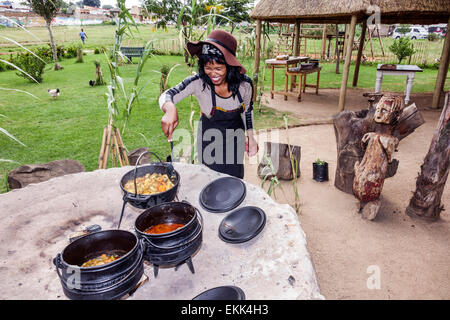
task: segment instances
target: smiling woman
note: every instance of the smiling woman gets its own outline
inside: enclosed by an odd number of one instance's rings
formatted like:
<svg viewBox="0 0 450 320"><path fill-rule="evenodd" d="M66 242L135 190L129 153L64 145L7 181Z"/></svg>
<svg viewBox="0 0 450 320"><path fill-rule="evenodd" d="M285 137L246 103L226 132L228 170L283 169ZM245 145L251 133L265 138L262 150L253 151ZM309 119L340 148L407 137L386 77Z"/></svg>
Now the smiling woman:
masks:
<svg viewBox="0 0 450 320"><path fill-rule="evenodd" d="M197 75L189 77L179 84L163 93L159 99L160 107L165 113L161 121L161 126L165 135L171 140L173 131L178 126L178 112L175 104L192 94L197 98L202 113L197 137L199 161L213 170L231 175L242 179L244 175L243 159L245 150L250 157L257 153L258 147L253 135L253 121L252 104L253 88L252 81L245 74L246 70L236 58L237 41L230 33L220 30L215 30L209 34L205 41L191 42L186 45L190 54L199 58Z"/></svg>

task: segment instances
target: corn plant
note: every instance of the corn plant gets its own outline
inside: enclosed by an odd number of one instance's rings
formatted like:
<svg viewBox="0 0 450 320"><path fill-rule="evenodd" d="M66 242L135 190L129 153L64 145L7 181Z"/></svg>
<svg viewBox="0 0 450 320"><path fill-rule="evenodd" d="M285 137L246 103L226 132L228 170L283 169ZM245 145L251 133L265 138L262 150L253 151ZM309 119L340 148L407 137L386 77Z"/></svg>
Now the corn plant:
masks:
<svg viewBox="0 0 450 320"><path fill-rule="evenodd" d="M276 194L275 192L278 187L284 192L284 191L280 182L276 174L277 173L272 162L271 158L266 154L265 153L264 157L266 165L263 169L262 172L264 175L261 185L261 189L262 187L264 190L264 186L267 181L270 181L269 187L267 191L268 195L272 197L272 192L275 199L277 199Z"/></svg>
<svg viewBox="0 0 450 320"><path fill-rule="evenodd" d="M133 28L138 32L137 26L125 5L125 0L118 0L117 5L120 10L116 22L116 28L114 45L110 57L104 47L103 52L106 58L110 73L110 82L107 88L106 96L109 115L109 122L115 127L121 113L124 117L123 125L121 133L123 134L125 130L135 102L139 102L139 96L146 85L138 89L140 77L144 66L146 62L151 55L151 47L152 39L145 44L142 56L137 66L136 74L131 92L127 93L123 79L120 75L119 58L127 62L128 58L124 56L120 50L124 36L133 37Z"/></svg>
<svg viewBox="0 0 450 320"><path fill-rule="evenodd" d="M288 124L288 116L284 116L285 127L286 129L287 135L286 133L289 153L290 162L292 170L293 176L292 183L294 194L294 208L297 214L300 210L300 200L297 182L298 167L299 168L297 160L293 155L289 141Z"/></svg>

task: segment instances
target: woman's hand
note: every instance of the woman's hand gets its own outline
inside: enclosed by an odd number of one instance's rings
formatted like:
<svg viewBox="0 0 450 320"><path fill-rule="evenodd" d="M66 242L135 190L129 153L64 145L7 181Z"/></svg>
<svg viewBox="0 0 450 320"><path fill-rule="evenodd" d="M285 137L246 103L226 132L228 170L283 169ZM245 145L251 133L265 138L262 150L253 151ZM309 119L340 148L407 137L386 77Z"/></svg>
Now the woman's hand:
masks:
<svg viewBox="0 0 450 320"><path fill-rule="evenodd" d="M171 102L166 102L162 107L163 112L165 113L161 120L161 127L166 137L170 140L172 137L173 132L177 126L178 124L178 113L175 105Z"/></svg>
<svg viewBox="0 0 450 320"><path fill-rule="evenodd" d="M245 150L250 157L256 155L259 149L258 145L252 134L248 134L246 141Z"/></svg>

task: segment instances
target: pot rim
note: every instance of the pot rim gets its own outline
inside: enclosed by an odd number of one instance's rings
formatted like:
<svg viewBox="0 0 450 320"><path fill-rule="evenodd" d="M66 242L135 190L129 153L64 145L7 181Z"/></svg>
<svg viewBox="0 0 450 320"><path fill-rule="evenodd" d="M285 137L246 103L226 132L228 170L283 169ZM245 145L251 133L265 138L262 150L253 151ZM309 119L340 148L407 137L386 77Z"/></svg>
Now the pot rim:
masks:
<svg viewBox="0 0 450 320"><path fill-rule="evenodd" d="M87 271L96 271L100 269L107 270L116 266L120 263L125 260L125 257L129 256L136 251L139 246L141 246L141 242L139 238L135 234L131 232L126 230L114 229L104 230L89 234L86 235L76 240L68 245L61 251L60 256L60 263L65 267L79 268L80 270ZM132 249L131 249L125 254L121 256L116 260L102 265L90 267L83 267L66 262L63 257L65 252L68 247L74 244L78 241L90 236L100 233L112 232L124 232L132 235L136 240L136 242Z"/></svg>
<svg viewBox="0 0 450 320"><path fill-rule="evenodd" d="M157 193L147 195L143 194L135 193L128 192L124 187L123 184L123 180L126 175L130 173L135 171L135 169L132 169L124 174L122 177L120 182L120 186L125 195L125 197L131 197L132 199L141 200L148 200L149 198L158 196L163 195L174 190L174 189L178 187L180 179L180 175L174 168L173 172L175 173L176 177L176 182L173 187L165 191ZM137 167L137 169L147 167L155 167L159 166L166 167L163 163L150 163L152 164L148 164ZM143 177L141 176L136 176L136 178Z"/></svg>
<svg viewBox="0 0 450 320"><path fill-rule="evenodd" d="M158 238L162 238L169 237L175 234L179 233L183 231L189 226L195 222L198 218L197 215L198 217L197 211L198 209L189 203L181 201L182 202L167 202L156 205L151 207L147 209L138 216L135 221L134 226L135 230L141 235L149 237ZM148 234L143 231L140 230L136 225L136 223L140 217L147 213L152 209L159 206L168 205L172 204L173 203L187 205L193 208L194 210L194 214L190 221L184 225L184 226L172 231L164 233L158 234ZM148 229L150 226L146 228Z"/></svg>

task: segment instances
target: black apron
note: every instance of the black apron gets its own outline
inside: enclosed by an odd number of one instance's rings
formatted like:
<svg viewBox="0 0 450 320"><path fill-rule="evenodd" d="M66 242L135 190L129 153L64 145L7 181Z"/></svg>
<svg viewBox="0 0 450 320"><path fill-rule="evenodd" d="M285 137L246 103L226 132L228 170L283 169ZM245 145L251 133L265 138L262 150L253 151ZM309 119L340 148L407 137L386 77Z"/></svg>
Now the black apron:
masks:
<svg viewBox="0 0 450 320"><path fill-rule="evenodd" d="M211 90L212 100L212 105L211 116L209 119L203 112L200 121L201 131L199 127L198 134L202 134L197 138L199 149L197 150L201 151L200 162L215 171L233 176L242 179L244 176L244 167L243 163L245 148L245 127L241 115L245 109L241 95L238 90L237 95L240 104L239 108L232 110L225 110L216 105L216 95L213 87Z"/></svg>

